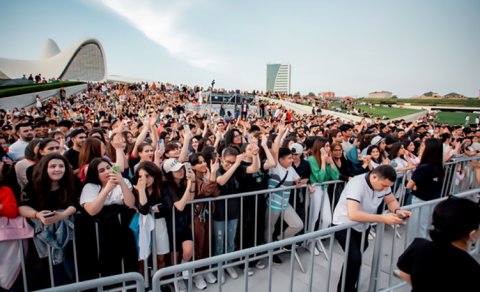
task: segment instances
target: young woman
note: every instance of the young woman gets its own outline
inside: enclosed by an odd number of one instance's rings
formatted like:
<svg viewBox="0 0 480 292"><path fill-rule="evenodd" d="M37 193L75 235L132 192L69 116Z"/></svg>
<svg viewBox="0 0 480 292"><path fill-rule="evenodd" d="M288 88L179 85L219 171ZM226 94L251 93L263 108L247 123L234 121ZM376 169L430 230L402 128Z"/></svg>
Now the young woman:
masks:
<svg viewBox="0 0 480 292"><path fill-rule="evenodd" d="M324 138L318 138L314 143L311 151L312 155L308 159L311 168L310 183L312 184L325 182L331 180L335 180L339 179L340 174L333 160L329 142ZM313 231L320 214L321 212L321 218L320 229L327 228L330 224L332 215L330 201L326 192L328 185L316 186L315 191L311 196L310 211L310 217L308 227L309 232Z"/></svg>
<svg viewBox="0 0 480 292"><path fill-rule="evenodd" d="M196 189L195 198L214 197L219 195L220 191L216 183L216 177L219 166L218 160L210 161L210 167L208 167L207 162L202 153L195 153L191 156L190 160L196 179ZM206 203L198 203L194 205L194 225L195 247L195 259L199 259L208 258L210 255L210 239L212 232L210 229L210 214L212 214L214 210L214 203L210 204ZM209 272L204 275L200 274L194 277L193 281L194 281L196 287L201 290L206 288L207 286L206 282L213 284L217 280L214 274Z"/></svg>
<svg viewBox="0 0 480 292"><path fill-rule="evenodd" d="M23 223L24 221L23 217L18 217L18 208L14 191L9 185L12 181L8 181L11 175L10 172L14 172L12 166L0 160L0 226L0 253L0 269L1 273L0 280L0 290L13 291L20 291L24 290L21 283L21 277L19 277L22 266L22 260L23 256L22 247L22 240L18 240L29 236L33 236L33 228L30 234L22 234L21 238L18 234L12 235L9 229L3 229L2 227L9 223L11 224L10 220ZM6 152L0 148L0 158L8 157ZM15 178L12 182L16 183Z"/></svg>
<svg viewBox="0 0 480 292"><path fill-rule="evenodd" d="M368 147L367 151L367 155L371 156L370 157L369 169L372 170L377 167L385 163L380 151L380 147L376 145L371 145L373 146Z"/></svg>
<svg viewBox="0 0 480 292"><path fill-rule="evenodd" d="M165 186L162 190L162 197L166 212L166 219L169 236L170 250L174 251L172 263L176 265L178 256L181 255L181 262L188 262L192 258L194 250L191 227L191 204L187 203L195 198L196 186L195 176L193 172L186 173L184 165L175 158L170 158L165 160L162 167L166 178ZM183 271L183 277L188 279L188 271ZM179 281L177 285L185 285L184 281Z"/></svg>
<svg viewBox="0 0 480 292"><path fill-rule="evenodd" d="M98 252L100 256L97 263L92 268L98 267L102 276L118 274L122 272L122 258L126 272L137 270L137 257L135 253L135 244L132 232L128 226L133 216L133 211L128 209L134 207L135 201L130 182L122 177L120 172L112 170L112 165L108 160L101 158L94 158L88 166L88 170L86 178L86 183L82 190L80 200L80 204L84 209L86 214L80 219L90 222L96 222L97 226L93 226L86 224L86 229L93 228L93 233L98 227L98 238L96 238L100 249ZM83 236L84 240L93 239L95 245L95 235L91 236ZM96 254L85 255L85 257L92 256L96 257Z"/></svg>
<svg viewBox="0 0 480 292"><path fill-rule="evenodd" d="M29 241L29 261L32 265L31 269L37 276L29 278L33 281L28 285L29 289L36 289L50 287L49 264L47 259L49 248L53 248L52 256L53 272L55 285L65 284L73 280L73 270L72 261L65 261L65 251L68 243L73 237L73 215L77 209L78 190L75 186L73 173L65 157L57 153L45 155L36 165L33 172L32 181L28 183L23 192L19 205L19 214L30 219L35 226L36 232L33 241ZM68 259L72 259L73 255L67 254ZM36 248L36 252L32 251Z"/></svg>
<svg viewBox="0 0 480 292"><path fill-rule="evenodd" d="M79 176L82 183L86 183L86 179L87 173L89 169L89 164L93 159L98 158L104 158L106 154L106 146L100 139L96 138L87 138L84 143L79 155L79 163L80 169ZM120 173L124 171L125 161L125 156L124 151L125 143L121 135L117 134L112 139L111 144L115 150L115 165L120 169Z"/></svg>
<svg viewBox="0 0 480 292"><path fill-rule="evenodd" d="M408 182L406 188L412 190L413 195L411 200L413 204L436 199L442 195L442 189L444 178L444 171L442 159L443 155L443 146L441 140L434 138L430 138L425 141L425 146L420 163L414 172L411 178ZM426 237L429 219L429 209L427 208L418 208L414 210L412 218L409 224L408 236L411 241L415 235L418 227L419 234Z"/></svg>
<svg viewBox="0 0 480 292"><path fill-rule="evenodd" d="M36 153L36 157L35 161L37 162L41 160L42 157L48 154L53 153L59 153L60 155L60 150L61 150L59 142L52 138L46 138L41 140L38 144ZM26 171L27 180L30 181L32 180L33 171L35 164L29 166Z"/></svg>
<svg viewBox="0 0 480 292"><path fill-rule="evenodd" d="M148 215L153 212L155 221L154 226L154 232L156 239L156 249L157 253L156 258L159 270L165 266L165 255L170 252L169 245L169 240L165 217L166 211L162 201L161 193L162 189L162 178L163 176L159 167L154 163L150 161L145 161L138 164L134 178L137 182L134 188L133 192L135 196L135 206L138 212L143 215ZM142 274L143 274L143 261L141 261L139 266ZM143 230L146 232L150 232L150 230Z"/></svg>
<svg viewBox="0 0 480 292"><path fill-rule="evenodd" d="M240 211L240 198L235 199L217 200L215 206L215 210L213 218L213 223L215 238L215 255L219 255L225 252L233 252L235 248L235 238ZM217 172L217 176L216 181L220 188L222 196L238 193L241 183L245 183L243 179L247 173L254 173L259 171L259 162L256 153L253 157L252 164L247 167L242 167L241 163L246 154L240 154L236 148L232 147L226 147L222 153L222 162L221 166ZM225 269L232 279L238 278L238 275L233 267L229 267ZM228 250L224 250L225 242L227 242L226 246Z"/></svg>
<svg viewBox="0 0 480 292"><path fill-rule="evenodd" d="M232 146L234 145L240 148L243 142L243 138L242 134L238 129L234 128L229 130L225 133L225 144L228 148L228 146Z"/></svg>
<svg viewBox="0 0 480 292"><path fill-rule="evenodd" d="M415 169L415 165L413 165L408 157L409 156L405 157L408 151L405 150L403 145L401 142L397 142L392 145L389 153L390 157L391 164L394 168L397 173L397 180L394 187L394 192L396 193L402 190L401 186L405 175L408 177L410 170Z"/></svg>
<svg viewBox="0 0 480 292"><path fill-rule="evenodd" d="M478 287L478 275L480 275L480 264L468 253L470 244L476 242L480 239L480 209L478 204L467 199L462 199L450 197L446 200L441 202L435 207L432 218L433 228L430 232L431 241L423 238L416 238L399 258L397 265L400 270L400 277L412 286L413 291L476 291Z"/></svg>

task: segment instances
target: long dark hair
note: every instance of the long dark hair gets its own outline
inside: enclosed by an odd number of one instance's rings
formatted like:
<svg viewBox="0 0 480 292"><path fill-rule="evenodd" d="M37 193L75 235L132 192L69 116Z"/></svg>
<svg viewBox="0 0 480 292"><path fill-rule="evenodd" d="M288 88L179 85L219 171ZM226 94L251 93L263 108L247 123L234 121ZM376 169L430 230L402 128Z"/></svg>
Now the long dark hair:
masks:
<svg viewBox="0 0 480 292"><path fill-rule="evenodd" d="M402 144L401 142L397 142L393 143L391 148L389 152L390 160L397 158L398 153L403 145Z"/></svg>
<svg viewBox="0 0 480 292"><path fill-rule="evenodd" d="M88 168L88 169L85 181L86 184L89 183L100 185L101 185L101 183L99 179L98 166L100 163L105 162L111 166L112 166L111 162L103 158L97 158L99 157L95 158L89 163Z"/></svg>
<svg viewBox="0 0 480 292"><path fill-rule="evenodd" d="M32 176L33 188L37 197L38 197L39 209L43 210L48 209L47 202L48 202L47 197L51 192L51 186L52 182L47 172L48 165L51 160L56 159L63 161L65 168L65 173L58 183L60 191L60 194L58 199L61 205L66 204L75 191L74 178L73 172L67 159L63 155L56 153L52 153L45 156L35 165Z"/></svg>
<svg viewBox="0 0 480 292"><path fill-rule="evenodd" d="M321 148L323 148L328 141L326 138L322 137L317 137L317 138L313 144L312 148L311 149L311 154L316 160L319 166L321 166L322 161L321 156Z"/></svg>
<svg viewBox="0 0 480 292"><path fill-rule="evenodd" d="M373 159L375 158L371 157L371 160L378 164L381 164L383 160L382 153L379 146L377 145L372 145L367 148L367 155L371 155L373 149L377 149L379 152L379 158L377 159Z"/></svg>
<svg viewBox="0 0 480 292"><path fill-rule="evenodd" d="M155 163L148 161L144 161L139 164L136 171L134 176L133 181L138 181L139 175L139 170L143 170L149 174L147 175L149 175L154 178L154 181L152 187L152 193L149 195L147 192L147 196L152 198L153 199L158 200L161 198L162 182L162 177L163 177L162 173L160 169ZM133 188L133 192L138 202L138 194L135 188Z"/></svg>
<svg viewBox="0 0 480 292"><path fill-rule="evenodd" d="M225 143L227 147L233 145L231 144L235 145L233 141L234 140L234 136L235 132L236 132L241 135L241 134L240 130L239 130L235 128L228 130L225 134ZM236 145L239 146L241 145Z"/></svg>
<svg viewBox="0 0 480 292"><path fill-rule="evenodd" d="M444 176L443 159L443 144L441 140L436 138L430 138L425 140L425 148L422 155L421 160L419 165L430 165L434 167L437 173L439 180L443 181Z"/></svg>
<svg viewBox="0 0 480 292"><path fill-rule="evenodd" d="M86 139L82 148L79 155L79 166L82 167L83 165L88 164L95 158L101 158L102 154L101 153L101 145L102 141L98 138L92 137L93 138L88 138Z"/></svg>

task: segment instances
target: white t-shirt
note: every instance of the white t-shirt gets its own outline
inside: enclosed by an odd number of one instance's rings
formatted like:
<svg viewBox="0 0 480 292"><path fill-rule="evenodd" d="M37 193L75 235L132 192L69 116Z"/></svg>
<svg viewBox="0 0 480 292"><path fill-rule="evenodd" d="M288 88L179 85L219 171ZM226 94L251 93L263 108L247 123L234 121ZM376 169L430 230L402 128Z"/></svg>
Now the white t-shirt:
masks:
<svg viewBox="0 0 480 292"><path fill-rule="evenodd" d="M369 173L365 174L361 174L354 177L347 183L341 195L338 203L334 211L332 223L336 225L352 222L348 217L347 200L353 200L359 202L361 210L367 213L376 214L378 207L384 199L384 197L392 192L390 187L385 188L383 191L377 191L372 188L367 181ZM368 228L368 223L353 227L354 230L361 232Z"/></svg>
<svg viewBox="0 0 480 292"><path fill-rule="evenodd" d="M83 187L80 199L80 205L84 205L86 203L93 202L98 196L101 191L101 186L96 184L88 183ZM104 205L112 205L114 204L123 205L123 193L119 184L107 195ZM131 191L132 186L129 180L123 178L123 179Z"/></svg>

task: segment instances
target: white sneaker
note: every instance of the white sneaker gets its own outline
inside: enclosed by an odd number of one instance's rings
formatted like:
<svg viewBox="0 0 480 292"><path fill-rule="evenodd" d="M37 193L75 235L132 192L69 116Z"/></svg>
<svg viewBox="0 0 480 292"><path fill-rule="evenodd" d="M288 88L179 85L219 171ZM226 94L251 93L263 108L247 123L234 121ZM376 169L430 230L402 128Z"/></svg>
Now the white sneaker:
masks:
<svg viewBox="0 0 480 292"><path fill-rule="evenodd" d="M235 279L239 278L238 277L238 275L234 267L229 267L225 268L226 271L230 277L230 278Z"/></svg>
<svg viewBox="0 0 480 292"><path fill-rule="evenodd" d="M260 270L262 270L266 268L266 265L264 260L263 259L259 259L261 260L258 260L255 267Z"/></svg>
<svg viewBox="0 0 480 292"><path fill-rule="evenodd" d="M253 268L248 268L247 271L248 276L253 276L254 274L255 273Z"/></svg>
<svg viewBox="0 0 480 292"><path fill-rule="evenodd" d="M198 275L193 278L193 281L197 289L202 290L206 288L207 286L207 284L203 276L202 275Z"/></svg>
<svg viewBox="0 0 480 292"><path fill-rule="evenodd" d="M188 280L189 278L190 273L189 270L186 270L182 271L182 273L183 279Z"/></svg>
<svg viewBox="0 0 480 292"><path fill-rule="evenodd" d="M208 283L212 284L216 283L217 279L215 275L211 272L209 272L205 275L205 279Z"/></svg>
<svg viewBox="0 0 480 292"><path fill-rule="evenodd" d="M187 290L187 287L184 281L185 280L179 279L175 282L175 291L184 292L188 291Z"/></svg>
<svg viewBox="0 0 480 292"><path fill-rule="evenodd" d="M314 252L315 256L319 256L321 253L319 249L315 246L314 248Z"/></svg>

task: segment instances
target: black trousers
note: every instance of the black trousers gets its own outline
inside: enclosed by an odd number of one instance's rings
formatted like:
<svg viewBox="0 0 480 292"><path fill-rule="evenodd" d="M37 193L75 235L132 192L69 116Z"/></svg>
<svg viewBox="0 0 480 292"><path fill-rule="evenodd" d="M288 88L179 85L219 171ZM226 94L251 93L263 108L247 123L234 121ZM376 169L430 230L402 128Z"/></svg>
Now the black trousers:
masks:
<svg viewBox="0 0 480 292"><path fill-rule="evenodd" d="M363 250L361 250L361 245L362 233L352 229L351 230L349 247L347 259L347 268L345 272L345 287L344 292L350 292L357 291L357 282L360 272L361 265L362 261L362 253L367 249L368 245L368 236L370 229L370 227L365 231L364 246ZM335 237L338 241L344 251L345 251L347 236L347 230L343 230L335 233ZM341 291L342 282L343 278L343 266L342 269L341 276L338 283L337 290L339 292Z"/></svg>

